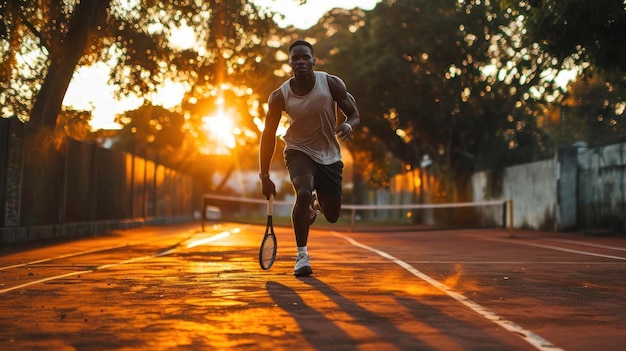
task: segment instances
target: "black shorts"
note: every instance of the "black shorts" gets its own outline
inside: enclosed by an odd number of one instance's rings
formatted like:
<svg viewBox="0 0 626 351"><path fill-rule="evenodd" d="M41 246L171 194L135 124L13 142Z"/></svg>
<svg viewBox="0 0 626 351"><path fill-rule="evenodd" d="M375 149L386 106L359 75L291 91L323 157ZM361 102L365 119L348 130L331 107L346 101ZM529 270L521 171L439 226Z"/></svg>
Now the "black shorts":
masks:
<svg viewBox="0 0 626 351"><path fill-rule="evenodd" d="M323 165L316 162L310 157L301 151L293 150L287 150L285 153L285 162L290 175L290 179L309 174L313 175L314 181L314 189L320 194L324 194L331 197L338 198L342 198L342 181L343 161L338 161L329 165Z"/></svg>

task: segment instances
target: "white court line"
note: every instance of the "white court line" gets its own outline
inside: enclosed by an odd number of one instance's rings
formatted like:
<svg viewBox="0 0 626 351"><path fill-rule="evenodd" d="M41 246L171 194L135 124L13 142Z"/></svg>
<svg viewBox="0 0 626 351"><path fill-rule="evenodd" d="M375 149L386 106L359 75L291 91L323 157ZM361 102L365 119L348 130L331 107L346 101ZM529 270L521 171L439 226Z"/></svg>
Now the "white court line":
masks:
<svg viewBox="0 0 626 351"><path fill-rule="evenodd" d="M534 346L537 350L546 351L553 351L562 350L538 335L510 321L504 319L461 294L456 292L444 284L414 268L409 264L385 252L360 243L350 237L342 235L336 232L330 232L335 236L344 239L353 245L375 253L397 264L415 276L425 281L445 293L452 298L456 300L485 318L499 325L505 329L517 335L530 344Z"/></svg>
<svg viewBox="0 0 626 351"><path fill-rule="evenodd" d="M86 255L91 253L95 253L103 251L114 250L120 248L129 247L143 244L155 241L140 241L133 243L128 243L117 245L110 246L106 246L98 248L89 249L82 251L64 254L47 258L31 261L23 263L0 267L0 271L5 270L40 264L45 262L78 256ZM187 236L183 241L187 240L194 236L193 234Z"/></svg>
<svg viewBox="0 0 626 351"><path fill-rule="evenodd" d="M582 246L592 247L618 251L626 251L626 248L597 244L572 240L564 239L544 239L551 241L567 243Z"/></svg>
<svg viewBox="0 0 626 351"><path fill-rule="evenodd" d="M65 278L78 275L94 272L96 270L84 270L82 271L77 271L64 274L45 278L33 281L16 286L0 290L0 294L27 287L33 285L53 280Z"/></svg>
<svg viewBox="0 0 626 351"><path fill-rule="evenodd" d="M500 239L486 238L483 240L488 240L501 242L512 243L516 244L542 248L571 253L584 255L598 257L613 259L617 260L626 261L626 257L617 256L601 254L591 252L572 249L565 248L556 246L527 242L506 240Z"/></svg>
<svg viewBox="0 0 626 351"><path fill-rule="evenodd" d="M34 265L59 259L66 258L83 255L96 252L103 251L111 250L124 247L131 246L131 244L122 244L124 245L111 246L93 249L72 253L65 254L56 256L49 258L41 259L24 263L7 266L0 267L0 270L4 270L23 267L25 266Z"/></svg>
<svg viewBox="0 0 626 351"><path fill-rule="evenodd" d="M541 261L470 261L448 260L408 260L404 262L412 264L457 264L480 265L544 265L549 262ZM549 264L566 265L602 265L600 266L614 265L621 266L625 264L624 262L609 262L587 261L550 261ZM324 263L337 264L343 263L358 264L374 264L384 262L384 260L374 259L367 260L357 259L352 260L324 260Z"/></svg>
<svg viewBox="0 0 626 351"><path fill-rule="evenodd" d="M63 274L45 278L29 282L8 288L2 289L0 290L0 294L24 288L33 285L43 283L54 280L66 278L83 274L90 273L123 265L147 260L168 255L178 251L176 248L173 248L158 252L153 255L142 256L129 259L114 263L101 265L92 269L73 272ZM226 235L222 232L209 237L203 240L201 244L195 245L196 246L224 238L231 234L235 234L240 232L240 228L234 228Z"/></svg>

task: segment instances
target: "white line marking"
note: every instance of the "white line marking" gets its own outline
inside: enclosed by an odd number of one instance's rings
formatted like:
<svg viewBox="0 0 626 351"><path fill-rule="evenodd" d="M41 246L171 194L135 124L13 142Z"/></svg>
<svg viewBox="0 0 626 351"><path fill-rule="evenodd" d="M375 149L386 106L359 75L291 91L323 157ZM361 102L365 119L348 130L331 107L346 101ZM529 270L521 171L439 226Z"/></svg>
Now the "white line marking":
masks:
<svg viewBox="0 0 626 351"><path fill-rule="evenodd" d="M49 258L32 261L20 264L16 264L8 266L0 267L0 270L4 270L22 267L30 265L33 265L54 260L71 257L78 256L101 251L105 251L125 247L130 246L130 244L122 244L124 245L111 246L100 248L92 249L74 253L70 253Z"/></svg>
<svg viewBox="0 0 626 351"><path fill-rule="evenodd" d="M123 265L151 259L168 255L178 251L176 248L173 248L158 252L156 254L152 255L137 257L110 264L105 264L92 269L73 272L62 274L33 281L0 290L0 294L24 288L33 285L59 279L67 278L73 276L90 273ZM232 234L239 233L240 229L238 228L234 228L229 232L221 232L205 239L199 244L191 246L192 247L207 243L224 238Z"/></svg>
<svg viewBox="0 0 626 351"><path fill-rule="evenodd" d="M92 253L117 249L121 248L135 246L155 241L138 241L140 242L122 244L120 245L107 246L71 253L64 254L48 258L41 259L27 262L23 263L0 267L0 271L10 269L23 267L33 265L38 265L38 264L55 260L72 257L86 255ZM193 237L194 233L186 237L183 241L185 241Z"/></svg>
<svg viewBox="0 0 626 351"><path fill-rule="evenodd" d="M445 261L431 260L409 260L404 261L411 264L457 264L480 265L544 265L548 264L563 265L601 265L599 266L614 265L621 266L625 264L624 262L614 262L580 261L552 261L548 262L540 261L467 261L449 260ZM324 263L335 264L341 263L360 264L373 264L380 263L385 261L377 259L362 260L358 259L352 260L324 260Z"/></svg>
<svg viewBox="0 0 626 351"><path fill-rule="evenodd" d="M205 238L194 241L191 242L187 244L187 248L191 248L209 243L226 237L230 236L231 232L229 231L225 231L215 235Z"/></svg>
<svg viewBox="0 0 626 351"><path fill-rule="evenodd" d="M578 254L590 256L606 258L618 260L626 261L626 257L607 255L590 252L572 249L569 249L556 246L535 243L527 242L506 240L498 239L487 238L484 240L489 240L494 241L512 243L517 244L548 249L565 252Z"/></svg>
<svg viewBox="0 0 626 351"><path fill-rule="evenodd" d="M613 250L620 251L626 251L626 248L597 244L572 240L562 239L546 239L546 240L558 242L568 243L576 245L591 247L598 248Z"/></svg>
<svg viewBox="0 0 626 351"><path fill-rule="evenodd" d="M517 335L530 344L534 346L537 350L548 351L553 351L562 350L538 335L510 321L504 319L461 294L454 291L447 286L416 269L409 264L385 252L360 243L353 239L335 232L330 232L334 235L347 241L353 245L375 253L397 264L415 276L427 282L469 308L473 310L485 318L499 325L505 329Z"/></svg>
<svg viewBox="0 0 626 351"><path fill-rule="evenodd" d="M26 283L8 288L0 290L0 294L27 287L33 285L53 280L69 277L82 274L90 273L94 271L95 270L84 270L82 271L78 271L50 277L37 280Z"/></svg>

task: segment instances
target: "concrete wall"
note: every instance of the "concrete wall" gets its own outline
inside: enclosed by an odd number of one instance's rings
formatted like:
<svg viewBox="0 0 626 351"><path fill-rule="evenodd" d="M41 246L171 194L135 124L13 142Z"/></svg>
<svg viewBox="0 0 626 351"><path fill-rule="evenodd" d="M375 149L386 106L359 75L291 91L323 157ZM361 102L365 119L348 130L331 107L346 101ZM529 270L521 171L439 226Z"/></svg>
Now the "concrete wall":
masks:
<svg viewBox="0 0 626 351"><path fill-rule="evenodd" d="M579 179L578 184L578 226L591 230L607 230L625 232L626 220L626 142L597 148L578 147L577 152L578 174Z"/></svg>
<svg viewBox="0 0 626 351"><path fill-rule="evenodd" d="M475 201L482 201L494 198L511 198L514 203L514 219L515 227L542 230L579 230L589 232L626 232L626 143L589 148L582 142L559 149L557 159L515 166L505 169L501 178L485 171L475 174L472 179L472 189ZM500 189L494 192L494 187Z"/></svg>
<svg viewBox="0 0 626 351"><path fill-rule="evenodd" d="M484 201L498 199L513 199L513 222L515 228L520 228L538 230L552 230L556 229L557 193L556 180L557 168L555 160L547 160L538 162L514 166L505 169L500 180L499 177L489 172L476 173L472 178L473 201ZM500 187L499 191L494 191L493 187ZM501 214L493 214L498 216Z"/></svg>

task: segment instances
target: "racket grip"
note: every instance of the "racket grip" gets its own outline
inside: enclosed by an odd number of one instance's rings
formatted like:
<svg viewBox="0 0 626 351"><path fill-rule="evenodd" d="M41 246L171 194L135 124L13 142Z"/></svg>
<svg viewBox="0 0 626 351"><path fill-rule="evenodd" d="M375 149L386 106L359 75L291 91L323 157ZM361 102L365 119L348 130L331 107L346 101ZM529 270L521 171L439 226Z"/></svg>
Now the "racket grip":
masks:
<svg viewBox="0 0 626 351"><path fill-rule="evenodd" d="M274 196L275 195L271 194L268 201L268 206L267 211L268 216L272 216L273 214Z"/></svg>

